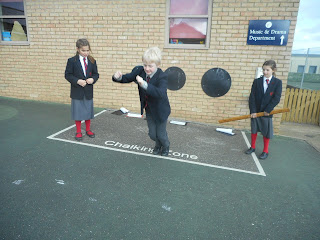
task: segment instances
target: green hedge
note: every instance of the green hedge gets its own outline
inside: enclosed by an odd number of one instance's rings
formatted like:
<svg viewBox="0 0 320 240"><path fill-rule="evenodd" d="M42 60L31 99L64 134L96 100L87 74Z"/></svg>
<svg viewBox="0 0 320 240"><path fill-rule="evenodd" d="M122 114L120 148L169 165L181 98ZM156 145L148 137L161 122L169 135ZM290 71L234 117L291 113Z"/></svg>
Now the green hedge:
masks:
<svg viewBox="0 0 320 240"><path fill-rule="evenodd" d="M320 74L313 74L305 73L304 76L304 82L316 83L320 83ZM302 73L297 73L289 72L288 79L288 83L291 82L301 82L302 77Z"/></svg>

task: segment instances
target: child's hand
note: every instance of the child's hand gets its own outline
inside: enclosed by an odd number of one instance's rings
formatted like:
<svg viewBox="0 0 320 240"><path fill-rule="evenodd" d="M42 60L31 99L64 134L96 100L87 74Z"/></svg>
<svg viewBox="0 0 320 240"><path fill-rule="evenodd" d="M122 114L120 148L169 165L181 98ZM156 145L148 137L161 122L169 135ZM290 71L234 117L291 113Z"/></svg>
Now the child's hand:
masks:
<svg viewBox="0 0 320 240"><path fill-rule="evenodd" d="M251 118L256 118L257 116L257 114L256 113L252 113L251 116Z"/></svg>
<svg viewBox="0 0 320 240"><path fill-rule="evenodd" d="M94 79L92 78L88 78L86 81L87 84L92 84L94 81Z"/></svg>
<svg viewBox="0 0 320 240"><path fill-rule="evenodd" d="M85 80L79 79L77 82L77 84L83 87L85 87L87 83Z"/></svg>
<svg viewBox="0 0 320 240"><path fill-rule="evenodd" d="M136 78L137 81L140 86L144 83L144 82L143 78L137 75Z"/></svg>
<svg viewBox="0 0 320 240"><path fill-rule="evenodd" d="M114 78L118 79L122 77L122 73L119 71L118 71L114 74Z"/></svg>

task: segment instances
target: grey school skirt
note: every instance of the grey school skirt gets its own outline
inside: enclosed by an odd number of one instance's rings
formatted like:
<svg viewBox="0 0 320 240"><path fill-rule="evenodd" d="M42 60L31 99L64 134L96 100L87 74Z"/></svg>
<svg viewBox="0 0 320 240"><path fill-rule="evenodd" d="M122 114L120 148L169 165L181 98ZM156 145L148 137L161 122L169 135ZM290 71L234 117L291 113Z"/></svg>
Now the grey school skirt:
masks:
<svg viewBox="0 0 320 240"><path fill-rule="evenodd" d="M78 121L85 120L93 119L94 117L93 103L93 99L89 100L84 97L84 99L80 100L76 99L72 99L71 104L71 119L74 120Z"/></svg>
<svg viewBox="0 0 320 240"><path fill-rule="evenodd" d="M272 118L266 117L259 117L257 118L251 118L251 133L256 134L254 133L260 132L264 137L269 138L269 139L273 137L273 123Z"/></svg>

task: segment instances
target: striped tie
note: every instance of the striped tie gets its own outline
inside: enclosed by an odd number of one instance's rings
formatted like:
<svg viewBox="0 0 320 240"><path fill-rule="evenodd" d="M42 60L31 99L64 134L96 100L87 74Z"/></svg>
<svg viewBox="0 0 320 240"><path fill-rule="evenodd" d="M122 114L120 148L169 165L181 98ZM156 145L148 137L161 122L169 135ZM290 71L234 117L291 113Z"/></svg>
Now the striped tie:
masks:
<svg viewBox="0 0 320 240"><path fill-rule="evenodd" d="M85 71L87 71L87 67L88 67L86 60L86 58L84 58L84 61Z"/></svg>

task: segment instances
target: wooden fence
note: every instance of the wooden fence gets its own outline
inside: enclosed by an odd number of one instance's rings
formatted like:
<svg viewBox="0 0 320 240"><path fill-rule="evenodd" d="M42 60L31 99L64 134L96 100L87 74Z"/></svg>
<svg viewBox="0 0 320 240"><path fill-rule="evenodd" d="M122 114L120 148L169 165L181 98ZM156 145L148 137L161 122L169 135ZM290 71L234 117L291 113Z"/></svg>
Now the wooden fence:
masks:
<svg viewBox="0 0 320 240"><path fill-rule="evenodd" d="M302 123L306 123L319 125L320 101L320 91L314 90L287 88L285 96L284 108L289 108L290 112L282 114L282 121L291 122Z"/></svg>

